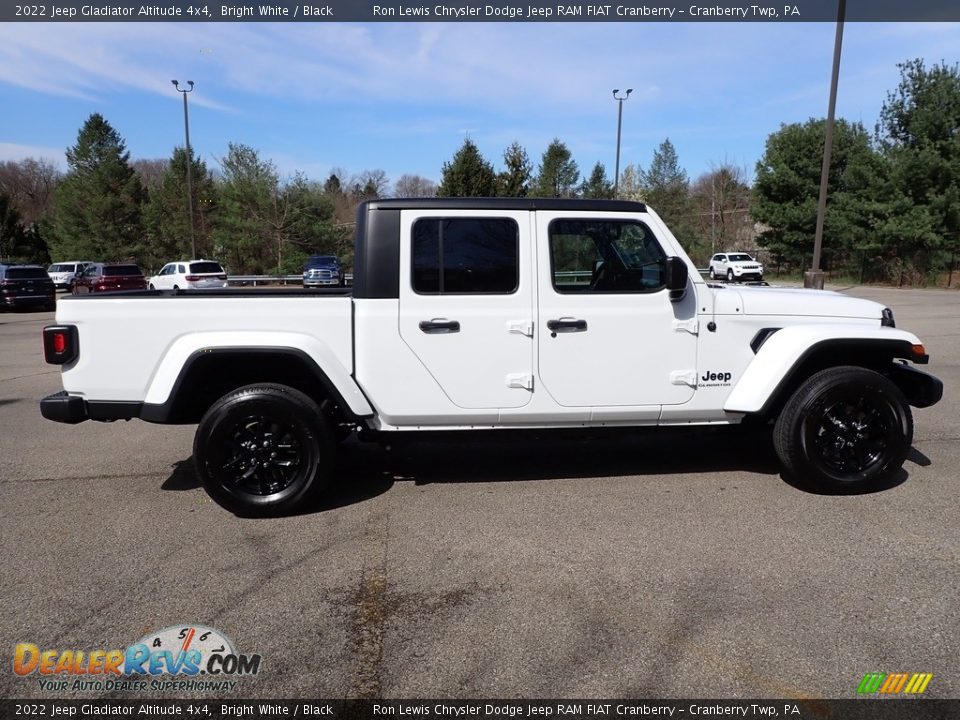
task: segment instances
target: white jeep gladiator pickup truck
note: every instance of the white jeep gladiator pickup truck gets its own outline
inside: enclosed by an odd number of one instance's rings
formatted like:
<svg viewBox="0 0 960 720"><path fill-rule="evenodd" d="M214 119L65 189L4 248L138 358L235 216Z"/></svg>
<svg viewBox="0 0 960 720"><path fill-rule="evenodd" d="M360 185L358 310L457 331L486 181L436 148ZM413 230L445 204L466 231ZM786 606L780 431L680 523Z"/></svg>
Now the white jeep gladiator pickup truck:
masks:
<svg viewBox="0 0 960 720"><path fill-rule="evenodd" d="M367 202L358 209L353 289L321 291L244 289L119 292L61 299L55 324L44 329L45 358L61 366L64 391L41 400L43 417L65 423L138 418L155 423L199 423L193 448L197 471L213 500L242 515L287 513L331 480L337 442L354 430L373 435L435 430L739 424L747 421L768 424L786 475L820 486L853 489L885 481L900 469L912 442L911 406L930 407L943 395L940 380L912 368L929 360L918 337L895 327L892 311L875 303L830 292L713 285L704 281L660 217L643 204L622 201L478 199L391 199Z"/></svg>

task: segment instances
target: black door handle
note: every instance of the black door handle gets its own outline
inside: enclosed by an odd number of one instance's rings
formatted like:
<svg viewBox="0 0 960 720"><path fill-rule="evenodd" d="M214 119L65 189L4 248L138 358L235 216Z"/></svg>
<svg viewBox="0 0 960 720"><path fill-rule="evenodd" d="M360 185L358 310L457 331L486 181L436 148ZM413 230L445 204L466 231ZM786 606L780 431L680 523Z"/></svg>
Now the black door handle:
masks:
<svg viewBox="0 0 960 720"><path fill-rule="evenodd" d="M562 332L582 332L587 330L587 320L567 318L562 319L554 319L547 322L548 329L554 334Z"/></svg>
<svg viewBox="0 0 960 720"><path fill-rule="evenodd" d="M456 333L460 332L460 323L457 321L451 321L443 319L435 319L427 321L422 321L418 324L421 331L425 333L439 334Z"/></svg>

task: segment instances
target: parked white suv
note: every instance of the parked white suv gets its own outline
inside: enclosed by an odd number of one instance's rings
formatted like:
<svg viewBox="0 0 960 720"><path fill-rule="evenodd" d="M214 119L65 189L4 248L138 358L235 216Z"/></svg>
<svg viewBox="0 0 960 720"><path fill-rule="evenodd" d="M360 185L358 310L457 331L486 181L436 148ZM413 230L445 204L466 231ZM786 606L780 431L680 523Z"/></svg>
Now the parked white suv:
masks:
<svg viewBox="0 0 960 720"><path fill-rule="evenodd" d="M736 280L762 280L764 270L762 265L747 253L720 253L713 256L710 261L709 272L710 279L725 279L729 282Z"/></svg>
<svg viewBox="0 0 960 720"><path fill-rule="evenodd" d="M47 268L47 272L54 283L56 289L72 290L75 280L92 261L66 261L52 264Z"/></svg>
<svg viewBox="0 0 960 720"><path fill-rule="evenodd" d="M227 276L223 268L218 262L207 260L194 260L169 263L163 267L159 273L149 279L148 289L199 289L228 287Z"/></svg>

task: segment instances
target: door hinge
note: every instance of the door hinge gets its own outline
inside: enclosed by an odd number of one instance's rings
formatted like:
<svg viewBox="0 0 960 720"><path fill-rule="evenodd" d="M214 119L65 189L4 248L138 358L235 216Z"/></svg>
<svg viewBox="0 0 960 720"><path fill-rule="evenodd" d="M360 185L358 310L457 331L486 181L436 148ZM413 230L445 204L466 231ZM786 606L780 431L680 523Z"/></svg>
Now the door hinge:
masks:
<svg viewBox="0 0 960 720"><path fill-rule="evenodd" d="M696 370L688 370L684 371L673 371L670 375L670 382L674 385L687 385L696 388L697 386L697 374Z"/></svg>
<svg viewBox="0 0 960 720"><path fill-rule="evenodd" d="M534 325L532 320L515 320L513 321L508 321L508 332L511 333L521 334L528 337L533 337Z"/></svg>
<svg viewBox="0 0 960 720"><path fill-rule="evenodd" d="M693 335L698 335L699 327L698 319L696 317L686 320L674 320L673 327L675 331L685 331L690 333Z"/></svg>
<svg viewBox="0 0 960 720"><path fill-rule="evenodd" d="M507 387L520 389L533 390L533 378L532 374L526 373L515 373L506 375L506 383Z"/></svg>

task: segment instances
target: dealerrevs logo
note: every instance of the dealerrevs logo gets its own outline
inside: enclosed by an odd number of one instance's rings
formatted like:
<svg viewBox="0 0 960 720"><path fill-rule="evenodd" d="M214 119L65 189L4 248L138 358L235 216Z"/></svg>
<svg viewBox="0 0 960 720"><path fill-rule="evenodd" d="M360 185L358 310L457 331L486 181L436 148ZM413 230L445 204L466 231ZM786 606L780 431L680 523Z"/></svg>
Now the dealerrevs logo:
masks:
<svg viewBox="0 0 960 720"><path fill-rule="evenodd" d="M20 676L37 676L41 690L101 691L106 690L232 690L237 684L233 677L257 675L260 669L261 658L260 654L244 654L237 652L232 641L217 629L199 625L170 626L146 636L122 650L42 649L34 643L18 643L14 649L13 672ZM196 676L205 676L202 681Z"/></svg>

